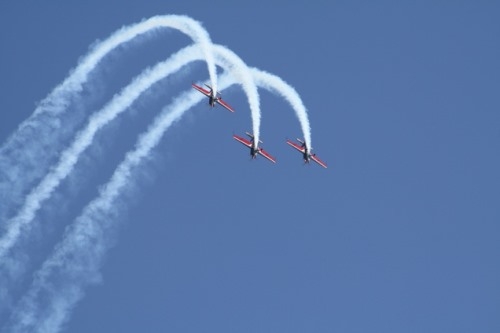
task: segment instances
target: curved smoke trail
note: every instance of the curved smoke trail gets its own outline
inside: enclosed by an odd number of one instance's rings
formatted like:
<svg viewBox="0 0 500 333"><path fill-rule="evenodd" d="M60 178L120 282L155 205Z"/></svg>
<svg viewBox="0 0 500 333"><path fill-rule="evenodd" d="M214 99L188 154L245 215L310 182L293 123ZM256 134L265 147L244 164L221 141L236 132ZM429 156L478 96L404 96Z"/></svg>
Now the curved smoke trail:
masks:
<svg viewBox="0 0 500 333"><path fill-rule="evenodd" d="M139 36L143 35L156 29L165 28L170 28L175 29L185 34L191 38L195 44L198 44L203 53L207 63L211 83L215 88L217 85L216 68L213 56L211 52L211 47L212 43L208 32L202 27L201 23L187 16L181 15L163 15L152 17L139 23L123 27L114 33L106 40L96 45L92 51L87 55L73 71L71 75L67 78L55 89L53 93L59 93L63 91L80 91L82 85L87 79L89 74L96 66L107 54L120 45L127 43ZM34 114L45 112L59 113L65 109L47 109L37 108Z"/></svg>
<svg viewBox="0 0 500 333"><path fill-rule="evenodd" d="M13 332L21 332L38 329L39 332L53 332L59 330L68 317L72 308L83 296L85 287L98 278L98 272L104 255L109 245L106 241L113 226L112 220L117 213L115 202L117 198L129 182L128 179L133 171L158 143L166 130L188 110L203 98L198 92L184 94L176 99L171 107L164 109L145 134L141 135L134 151L127 153L125 160L117 167L111 179L102 189L99 196L90 203L72 225L68 227L62 242L57 246L52 257L47 260L36 275L32 287L20 302L8 328ZM254 68L251 73L259 85L280 95L289 101L296 112L303 128L309 127L306 110L295 90L277 77ZM225 55L229 54L226 49L220 46L214 46L216 60L232 69L234 76L242 76L228 61ZM233 83L225 76L221 81L223 88ZM52 274L62 274L63 278L53 279ZM309 137L305 131L304 137ZM69 277L64 279L64 273ZM59 281L57 286L53 281Z"/></svg>
<svg viewBox="0 0 500 333"><path fill-rule="evenodd" d="M29 194L17 215L6 223L7 233L0 238L0 284L5 285L17 281L19 275L24 273L26 263L9 259L7 255L21 235L29 234L33 227L32 222L43 202L50 196L60 183L73 169L80 155L92 142L96 132L120 114L129 106L145 91L155 83L193 61L203 60L203 53L195 46L189 46L176 53L167 60L150 69L146 70L118 94L100 111L92 115L86 128L78 133L73 143L62 153L58 163ZM223 59L220 64L224 69L227 65L233 71L235 76L241 81L250 103L254 105L253 113L259 100L257 89L253 82L250 72L246 65L232 52L219 48L218 53L224 52L224 56L219 58ZM9 296L7 291L0 293L0 300L5 301ZM257 107L256 113L260 116L260 111Z"/></svg>
<svg viewBox="0 0 500 333"><path fill-rule="evenodd" d="M237 55L229 49L221 45L213 44L213 54L215 55L217 63L221 66L230 71L236 76L241 83L246 94L251 112L253 133L255 142L259 142L261 117L260 102L260 97L251 71L239 56Z"/></svg>
<svg viewBox="0 0 500 333"><path fill-rule="evenodd" d="M233 52L229 49L221 45L213 44L213 53L216 58L216 62L227 69L231 69L232 73L238 76L238 80L241 82L246 93L251 111L254 140L258 142L260 134L261 113L260 106L260 97L256 90L256 86L267 90L285 99L290 105L295 112L300 124L307 147L311 147L311 130L306 107L304 105L299 95L295 89L278 76L256 68L248 68L246 64Z"/></svg>
<svg viewBox="0 0 500 333"><path fill-rule="evenodd" d="M55 147L61 137L71 129L61 126L60 120L57 116L66 110L73 95L80 93L89 75L107 54L122 44L127 43L139 36L143 36L150 32L160 28L173 28L187 35L200 46L205 57L212 86L217 89L216 67L210 50L211 40L208 33L199 22L187 16L179 15L164 15L152 17L139 23L121 28L105 40L95 45L65 80L60 84L43 100L35 110L32 116L23 122L0 149L0 210L0 219L5 218L9 205L20 200L21 195L31 183L45 172L51 156L57 153L59 149Z"/></svg>
<svg viewBox="0 0 500 333"><path fill-rule="evenodd" d="M102 188L98 197L90 202L73 224L68 227L62 242L57 245L52 256L45 262L35 277L32 287L20 302L8 328L10 332L57 332L67 320L71 310L74 306L84 295L83 289L89 284L99 279L99 270L104 255L109 245L106 241L114 225L113 218L116 213L114 203L117 197L129 183L128 178L133 171L140 163L159 142L166 130L188 110L205 97L195 91L180 94L170 107L165 108L146 132L141 135L136 145L136 149L127 153L125 159L117 168L113 174L110 181ZM234 83L225 74L221 79L221 86L225 88ZM57 279L57 286L51 278L51 274L64 274L65 270L69 278Z"/></svg>
<svg viewBox="0 0 500 333"><path fill-rule="evenodd" d="M306 145L310 149L312 148L311 141L311 130L306 108L305 107L297 91L278 76L274 75L256 68L251 68L252 75L257 85L285 99L292 107L295 112L300 123Z"/></svg>
<svg viewBox="0 0 500 333"><path fill-rule="evenodd" d="M81 153L91 144L96 133L100 129L129 107L143 92L150 88L153 84L166 77L193 61L201 59L201 55L197 46L189 46L182 49L165 61L160 63L154 67L146 70L134 80L118 94L101 110L92 115L86 127L78 133L72 144L62 153L58 163L27 196L18 214L13 218L6 222L6 232L0 239L0 263L5 263L4 257L16 242L22 231L29 232L29 224L34 218L43 201L47 199L64 178L72 171Z"/></svg>
<svg viewBox="0 0 500 333"><path fill-rule="evenodd" d="M100 111L92 116L86 128L77 134L76 138L68 149L63 152L58 163L28 195L19 213L6 223L7 232L0 240L0 262L4 262L4 257L16 242L23 228L25 232L29 232L28 227L40 207L42 202L48 198L59 184L72 170L80 155L91 143L97 131L116 117L128 107L145 91L158 81L166 77L191 62L200 59L200 53L194 45L183 49L164 62L151 69L146 71L138 77ZM221 66L231 70L240 80L252 109L252 118L258 122L254 123L255 133L259 134L260 119L259 96L250 71L246 65L236 54L221 46L214 46L213 51L218 53L221 60Z"/></svg>

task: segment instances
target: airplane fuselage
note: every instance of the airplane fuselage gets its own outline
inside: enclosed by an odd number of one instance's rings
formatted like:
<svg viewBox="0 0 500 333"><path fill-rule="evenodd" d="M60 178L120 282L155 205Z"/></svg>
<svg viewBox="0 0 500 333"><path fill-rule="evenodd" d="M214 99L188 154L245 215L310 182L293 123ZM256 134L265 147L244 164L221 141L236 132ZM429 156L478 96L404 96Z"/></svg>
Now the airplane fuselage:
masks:
<svg viewBox="0 0 500 333"><path fill-rule="evenodd" d="M216 102L216 99L212 94L209 98L209 105L212 107L214 107Z"/></svg>
<svg viewBox="0 0 500 333"><path fill-rule="evenodd" d="M257 147L253 146L250 149L250 154L253 159L255 159L257 157L258 151L259 151Z"/></svg>
<svg viewBox="0 0 500 333"><path fill-rule="evenodd" d="M193 83L192 86L195 89L200 92L204 95L209 98L208 103L211 108L215 107L217 103L218 104L219 104L231 112L234 112L234 109L224 101L222 100L221 95L221 94L213 90L209 85L205 84L209 89L210 90L207 90Z"/></svg>
<svg viewBox="0 0 500 333"><path fill-rule="evenodd" d="M211 107L215 107L217 102L220 98L220 97L216 95L216 94L212 92L210 96L209 97L209 104Z"/></svg>
<svg viewBox="0 0 500 333"><path fill-rule="evenodd" d="M235 139L245 146L250 149L250 155L252 159L256 159L258 154L259 155L260 155L272 162L276 164L276 161L274 157L273 157L267 152L263 149L258 146L253 135L247 132L246 134L252 139L250 141L234 134L233 133L233 138Z"/></svg>
<svg viewBox="0 0 500 333"><path fill-rule="evenodd" d="M297 144L287 139L287 143L295 149L301 152L303 159L304 162L309 164L311 160L312 160L320 165L325 168L327 168L327 164L320 159L315 153L311 153L309 148L303 140L299 139L297 139L297 141L302 144L300 146Z"/></svg>
<svg viewBox="0 0 500 333"><path fill-rule="evenodd" d="M306 146L303 154L303 158L306 163L309 163L310 161L310 155L307 147Z"/></svg>

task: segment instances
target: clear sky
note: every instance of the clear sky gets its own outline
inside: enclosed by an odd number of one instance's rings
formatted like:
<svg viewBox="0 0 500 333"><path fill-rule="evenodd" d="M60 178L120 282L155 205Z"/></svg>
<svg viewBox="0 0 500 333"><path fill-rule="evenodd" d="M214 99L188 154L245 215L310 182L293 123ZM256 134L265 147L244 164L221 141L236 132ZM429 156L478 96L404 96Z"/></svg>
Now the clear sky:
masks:
<svg viewBox="0 0 500 333"><path fill-rule="evenodd" d="M116 204L120 213L106 222L114 226L104 238L111 247L99 269L101 281L84 285L84 296L69 313L63 332L500 332L500 98L500 3L492 1L319 1L285 5L272 1L260 4L217 1L89 1L82 2L0 2L0 142L4 142L68 73L96 40L103 40L119 28L155 15L184 14L203 23L213 41L226 46L239 55L246 63L279 76L296 88L309 112L314 150L330 167L304 166L300 155L285 143L286 138L301 137L299 123L288 103L264 90L261 94L263 147L278 159L276 166L261 158L251 162L247 150L231 138L252 128L246 95L236 86L223 92L223 96L237 111L233 113L199 104L166 133L153 155L133 172L129 188ZM16 304L30 287L33 276L64 235L64 231L96 195L154 117L181 92L209 76L205 65L199 61L152 89L109 126L104 128L71 174L41 208L36 217L37 229L23 251L31 258L29 268L12 288L12 305L0 308L0 323L9 322ZM166 31L118 50L99 66L74 111L86 117L101 107L143 70L191 43L180 32ZM21 203L11 203L9 218Z"/></svg>

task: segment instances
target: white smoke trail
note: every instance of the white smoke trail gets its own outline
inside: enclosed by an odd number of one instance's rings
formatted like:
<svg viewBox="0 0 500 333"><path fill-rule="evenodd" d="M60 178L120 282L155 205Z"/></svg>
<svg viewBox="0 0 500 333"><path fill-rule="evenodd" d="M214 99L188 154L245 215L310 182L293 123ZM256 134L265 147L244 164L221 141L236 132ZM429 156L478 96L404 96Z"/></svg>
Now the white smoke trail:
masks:
<svg viewBox="0 0 500 333"><path fill-rule="evenodd" d="M251 71L256 84L261 87L274 93L284 98L292 107L295 112L300 123L306 145L312 150L311 139L311 130L309 121L307 111L299 95L295 89L279 77L256 68L252 68Z"/></svg>
<svg viewBox="0 0 500 333"><path fill-rule="evenodd" d="M13 218L6 222L6 232L0 239L0 263L4 262L5 256L15 243L22 231L27 232L29 224L35 216L43 201L47 199L64 178L71 172L80 155L91 143L97 131L116 117L125 110L145 91L155 83L180 69L191 62L202 58L198 46L188 46L175 54L170 58L150 69L146 70L134 80L109 102L103 109L92 116L86 128L77 134L73 143L61 155L59 162L28 195L18 214Z"/></svg>
<svg viewBox="0 0 500 333"><path fill-rule="evenodd" d="M72 308L83 296L85 286L97 280L103 257L109 245L106 241L110 231L114 227L113 220L116 213L116 200L118 196L129 183L128 179L133 171L159 142L166 130L188 110L205 97L195 91L180 95L171 106L164 109L145 134L141 135L135 149L127 154L124 160L117 168L108 183L102 188L98 197L90 202L73 224L68 227L62 242L57 246L52 257L47 260L36 275L32 287L20 302L8 328L10 332L57 332L67 320ZM234 82L225 74L221 79L221 86L225 88ZM67 274L67 279L59 279L54 283L51 274Z"/></svg>
<svg viewBox="0 0 500 333"><path fill-rule="evenodd" d="M194 43L199 45L203 53L207 63L211 83L215 89L217 85L216 68L211 49L212 42L208 33L199 22L187 16L181 15L165 15L161 16L155 16L139 23L124 27L112 34L109 38L95 46L94 50L89 53L66 80L57 87L51 95L69 91L73 92L81 90L82 83L86 81L89 74L103 58L105 56L119 45L129 42L133 39L148 32L161 28L173 28L187 35L192 39ZM51 109L47 110L39 107L34 113L44 112L48 112L58 113L64 110L63 108ZM64 99L59 101L64 105Z"/></svg>
<svg viewBox="0 0 500 333"><path fill-rule="evenodd" d="M217 63L221 66L231 71L237 77L239 82L241 82L243 88L247 96L251 112L254 141L258 144L260 135L261 112L260 107L260 99L256 85L252 73L245 63L233 52L229 49L223 46L213 44L213 54L215 55Z"/></svg>
<svg viewBox="0 0 500 333"><path fill-rule="evenodd" d="M261 117L260 102L260 98L257 90L257 86L265 89L285 99L291 106L295 112L300 124L307 147L311 148L311 130L309 121L307 111L298 93L294 88L279 77L270 73L254 68L248 68L246 64L233 52L229 49L221 45L213 44L213 54L215 55L217 64L231 70L241 83L247 96L251 111L253 131L255 142L259 142Z"/></svg>
<svg viewBox="0 0 500 333"><path fill-rule="evenodd" d="M7 232L0 240L0 284L6 286L16 282L19 276L23 274L26 267L26 263L11 260L7 255L9 251L16 243L20 235L29 235L33 226L30 224L33 220L37 211L65 177L72 171L80 155L91 143L96 132L125 110L139 95L160 79L167 76L189 62L202 59L202 52L195 52L195 47L191 46L179 52L170 59L152 69L145 71L118 95L102 110L91 116L88 126L77 135L75 140L68 149L63 152L57 166L53 167L40 184L31 191L20 211L15 217L7 222ZM235 54L220 47L215 47L214 52L222 53L217 59L222 67L229 66L237 78L241 81L250 103L258 106L259 97L252 78L248 79L249 70L243 62ZM6 291L0 294L0 299L5 304L10 294Z"/></svg>
<svg viewBox="0 0 500 333"><path fill-rule="evenodd" d="M125 159L117 168L110 181L100 192L100 196L92 201L84 210L81 216L67 229L64 239L56 248L52 257L46 261L36 276L32 286L17 307L17 312L13 315L9 329L13 332L23 332L27 330L41 332L51 332L58 331L67 319L73 306L82 298L85 286L98 278L98 272L104 255L109 245L106 241L109 236L109 229L113 228L113 220L118 211L116 204L117 198L129 182L129 178L133 171L157 144L166 130L190 108L202 99L202 95L193 92L179 97L170 108L164 110L147 132L141 136L134 151L128 153ZM303 128L309 126L306 110L295 90L280 79L268 73L252 68L252 74L263 87L285 97L292 105L298 116ZM223 47L214 46L217 61L225 64L231 69L235 69L235 76L241 76L241 68L235 68L234 64L228 64L224 57L225 51ZM226 76L222 81L224 86L232 84ZM54 275L62 274L64 278L54 279Z"/></svg>
<svg viewBox="0 0 500 333"><path fill-rule="evenodd" d="M156 82L174 72L190 62L200 59L200 55L196 47L192 46L184 49L175 54L172 58L143 73L110 102L104 109L92 116L86 128L78 134L71 146L63 152L58 164L40 183L36 188L32 190L26 199L19 213L13 218L7 222L7 232L0 240L0 263L19 237L23 228L27 231L29 224L34 218L43 201L47 199L64 178L71 172L80 155L91 143L96 132L126 109L139 96ZM255 136L257 143L260 124L259 96L250 71L244 62L235 54L226 48L216 45L208 53L216 52L221 66L231 70L240 81L246 93L251 108Z"/></svg>
<svg viewBox="0 0 500 333"><path fill-rule="evenodd" d="M210 51L211 41L209 35L199 22L187 16L179 15L164 15L152 17L139 23L121 28L105 40L97 44L93 48L80 62L67 78L53 90L51 94L43 100L35 110L32 116L23 122L18 128L6 141L0 150L0 219L4 219L9 204L18 201L23 191L46 170L46 166L51 156L59 151L56 146L61 137L72 129L61 125L61 121L57 116L66 110L70 102L72 96L81 92L89 75L106 55L120 45L127 43L139 36L149 35L147 33L162 28L172 28L178 30L187 35L200 46L205 57L212 87L217 90L216 68L213 57Z"/></svg>

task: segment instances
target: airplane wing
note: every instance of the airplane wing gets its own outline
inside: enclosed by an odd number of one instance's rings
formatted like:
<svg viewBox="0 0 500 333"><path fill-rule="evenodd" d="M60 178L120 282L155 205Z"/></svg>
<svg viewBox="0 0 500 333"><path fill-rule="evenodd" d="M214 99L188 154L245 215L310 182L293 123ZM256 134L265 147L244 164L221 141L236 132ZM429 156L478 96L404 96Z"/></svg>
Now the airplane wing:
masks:
<svg viewBox="0 0 500 333"><path fill-rule="evenodd" d="M273 157L271 155L261 148L260 148L258 152L261 155L270 161L274 163L276 163L276 159Z"/></svg>
<svg viewBox="0 0 500 333"><path fill-rule="evenodd" d="M220 98L216 100L216 102L231 112L234 112L234 109L224 101Z"/></svg>
<svg viewBox="0 0 500 333"><path fill-rule="evenodd" d="M206 96L209 97L211 96L211 92L193 83L192 84L193 88L194 88Z"/></svg>
<svg viewBox="0 0 500 333"><path fill-rule="evenodd" d="M287 142L288 144L302 153L306 152L305 151L305 147L303 147L289 140L287 140Z"/></svg>
<svg viewBox="0 0 500 333"><path fill-rule="evenodd" d="M315 154L311 154L310 157L311 159L320 165L325 168L327 168L327 164L318 158Z"/></svg>
<svg viewBox="0 0 500 333"><path fill-rule="evenodd" d="M233 134L233 138L244 145L250 149L252 149L253 143L250 141L244 138L237 135ZM258 153L259 154L270 161L274 163L276 163L276 159L267 152L261 148L258 148L257 154Z"/></svg>
<svg viewBox="0 0 500 333"><path fill-rule="evenodd" d="M249 148L252 148L252 142L244 138L237 135L233 134L233 138Z"/></svg>

